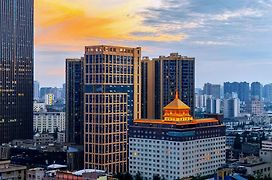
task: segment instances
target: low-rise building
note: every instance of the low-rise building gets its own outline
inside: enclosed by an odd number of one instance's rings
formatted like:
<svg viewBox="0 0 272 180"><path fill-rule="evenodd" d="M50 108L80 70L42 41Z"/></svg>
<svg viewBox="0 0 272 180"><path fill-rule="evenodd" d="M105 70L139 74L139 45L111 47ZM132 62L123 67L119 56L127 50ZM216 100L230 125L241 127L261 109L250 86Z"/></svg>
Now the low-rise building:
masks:
<svg viewBox="0 0 272 180"><path fill-rule="evenodd" d="M25 176L27 167L25 166L11 164L9 160L3 160L5 161L0 161L0 179L3 180L13 180L22 179L22 180L26 179Z"/></svg>
<svg viewBox="0 0 272 180"><path fill-rule="evenodd" d="M57 131L64 131L66 127L65 114L65 112L34 112L33 117L33 130L37 132L46 132L53 133Z"/></svg>
<svg viewBox="0 0 272 180"><path fill-rule="evenodd" d="M54 143L54 137L51 135L47 133L38 133L36 134L35 134L33 138L34 142L35 143L37 144L46 145Z"/></svg>
<svg viewBox="0 0 272 180"><path fill-rule="evenodd" d="M267 163L263 161L263 160L258 157L254 156L247 156L249 157L241 158L239 161L239 163L240 167L244 167L246 170L246 175L251 175L256 177L257 178L272 177L272 165L271 163Z"/></svg>
<svg viewBox="0 0 272 180"><path fill-rule="evenodd" d="M43 179L45 175L45 169L41 168L35 168L27 170L26 176L26 180L43 180Z"/></svg>
<svg viewBox="0 0 272 180"><path fill-rule="evenodd" d="M54 173L50 173L49 176L48 176L43 179L47 180L51 179L58 180L113 180L115 179L107 175L105 171L92 169L83 169L85 170L75 171L77 172L61 171L57 171Z"/></svg>

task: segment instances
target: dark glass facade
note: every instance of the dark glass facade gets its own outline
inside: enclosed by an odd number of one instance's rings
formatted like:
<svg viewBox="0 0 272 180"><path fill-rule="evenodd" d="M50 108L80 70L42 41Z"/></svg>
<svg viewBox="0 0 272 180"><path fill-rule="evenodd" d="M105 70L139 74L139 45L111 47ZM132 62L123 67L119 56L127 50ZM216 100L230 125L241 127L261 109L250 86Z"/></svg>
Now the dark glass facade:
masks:
<svg viewBox="0 0 272 180"><path fill-rule="evenodd" d="M67 92L66 101L66 134L67 142L72 143L78 144L79 145L83 145L83 132L84 134L83 127L84 120L83 111L83 60L85 59L81 58L83 59L66 59L66 94Z"/></svg>
<svg viewBox="0 0 272 180"><path fill-rule="evenodd" d="M148 62L146 62L142 61L141 64L141 83L142 83L141 94L142 96L141 95L142 100L141 101L142 105L141 103L142 108L141 113L141 118L147 118L148 116L148 101L147 103L148 95L148 77L149 79L148 74Z"/></svg>
<svg viewBox="0 0 272 180"><path fill-rule="evenodd" d="M14 139L23 139L32 138L33 132L33 4L34 4L33 0L1 0L0 5L0 82L0 143L8 142Z"/></svg>
<svg viewBox="0 0 272 180"><path fill-rule="evenodd" d="M194 100L195 78L195 59L181 56L174 53L167 57L162 57L155 60L155 119L162 119L162 111L163 107L170 103L175 96L175 91L178 90L179 92L179 98L186 104L191 108L191 115L195 116L194 115L194 104L195 104Z"/></svg>

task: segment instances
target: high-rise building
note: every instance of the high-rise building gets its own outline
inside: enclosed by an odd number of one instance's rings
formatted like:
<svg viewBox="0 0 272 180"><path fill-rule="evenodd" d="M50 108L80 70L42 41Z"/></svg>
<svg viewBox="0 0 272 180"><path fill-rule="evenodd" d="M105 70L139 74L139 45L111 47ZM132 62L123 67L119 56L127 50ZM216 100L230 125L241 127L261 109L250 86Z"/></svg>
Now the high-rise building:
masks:
<svg viewBox="0 0 272 180"><path fill-rule="evenodd" d="M39 100L39 96L40 86L38 81L34 81L34 100Z"/></svg>
<svg viewBox="0 0 272 180"><path fill-rule="evenodd" d="M225 82L224 85L224 92L225 98L226 98L230 97L232 93L237 93L239 99L244 102L248 102L250 100L249 96L250 98L250 92L249 83L245 82L235 82L229 83L231 82Z"/></svg>
<svg viewBox="0 0 272 180"><path fill-rule="evenodd" d="M239 97L240 101L247 102L250 100L250 90L249 83L245 82L240 82L239 84L238 99Z"/></svg>
<svg viewBox="0 0 272 180"><path fill-rule="evenodd" d="M272 100L272 84L266 84L265 86L264 84L263 91L263 97L266 102L271 102Z"/></svg>
<svg viewBox="0 0 272 180"><path fill-rule="evenodd" d="M150 118L154 119L155 117L155 75L154 71L155 67L155 61L150 60L148 57L143 57L142 61L141 62L141 81L142 85L141 92L141 100L142 106L141 113L141 118Z"/></svg>
<svg viewBox="0 0 272 180"><path fill-rule="evenodd" d="M233 118L238 117L238 116L240 113L240 100L237 98L230 98L228 99L224 99L224 118Z"/></svg>
<svg viewBox="0 0 272 180"><path fill-rule="evenodd" d="M262 96L262 86L260 82L254 82L252 83L251 84L251 97L253 98L257 98L261 100Z"/></svg>
<svg viewBox="0 0 272 180"><path fill-rule="evenodd" d="M198 108L206 108L207 104L207 100L208 98L212 98L212 95L208 95L204 94L204 95L195 94L195 107Z"/></svg>
<svg viewBox="0 0 272 180"><path fill-rule="evenodd" d="M212 95L214 98L219 99L221 96L220 92L221 90L221 86L218 84L205 83L204 86L203 90L203 94Z"/></svg>
<svg viewBox="0 0 272 180"><path fill-rule="evenodd" d="M264 105L261 99L260 101L258 98L252 98L252 99L248 104L248 112L252 114L253 115L262 115L264 112Z"/></svg>
<svg viewBox="0 0 272 180"><path fill-rule="evenodd" d="M209 114L220 114L221 106L221 100L219 99L212 98L208 98L206 104L206 112Z"/></svg>
<svg viewBox="0 0 272 180"><path fill-rule="evenodd" d="M226 97L230 97L228 96L234 92L238 94L239 88L239 83L237 82L231 82L233 83L229 82L224 82L224 96Z"/></svg>
<svg viewBox="0 0 272 180"><path fill-rule="evenodd" d="M219 120L213 118L199 119L195 119L189 114L190 108L179 99L177 94L175 99L166 106L164 108L164 112L163 119L146 119L134 120L134 124L129 129L129 171L132 175L136 175L138 172L142 175L144 179L152 179L154 175L158 175L163 179L178 179L197 175L202 176L214 174L215 171L225 163L225 143L226 139L225 132L225 126L220 124Z"/></svg>
<svg viewBox="0 0 272 180"><path fill-rule="evenodd" d="M44 101L45 99L46 94L48 94L52 93L52 87L41 87L40 90L40 99Z"/></svg>
<svg viewBox="0 0 272 180"><path fill-rule="evenodd" d="M66 134L67 142L74 143L79 145L83 145L83 135L84 131L83 130L84 126L83 109L84 108L83 103L83 66L84 58L80 58L82 59L66 59L66 90L67 94L66 99L66 122L67 127L66 130Z"/></svg>
<svg viewBox="0 0 272 180"><path fill-rule="evenodd" d="M33 5L33 0L5 0L0 2L0 70L0 143L7 142L17 138L23 139L32 138L33 134L33 114L32 110L33 106L33 66L34 62L33 57Z"/></svg>
<svg viewBox="0 0 272 180"><path fill-rule="evenodd" d="M134 119L139 119L141 115L141 82L140 69L141 48L135 48L111 46L100 45L98 46L91 46L85 47L84 70L84 150L85 168L105 170L112 174L119 172L127 172L127 145L128 141L127 132L128 124L132 124Z"/></svg>
<svg viewBox="0 0 272 180"><path fill-rule="evenodd" d="M155 112L152 114L148 111L150 116L144 116L141 118L151 118L162 119L162 111L163 107L169 103L174 97L176 89L180 90L179 91L180 97L182 101L183 101L191 107L191 114L194 115L194 111L195 103L194 99L195 95L195 58L188 57L186 56L182 56L177 53L171 53L169 57L162 56L153 59L154 63L143 61L142 63L144 67L142 77L143 82L142 87L143 91L141 96L148 97L152 97L149 99L145 99L145 101L150 101L146 103L144 102L141 104L148 104L149 107L153 104ZM143 106L143 111L147 110L146 106ZM153 81L153 84L144 82ZM144 112L141 114L145 115L148 113ZM146 63L148 67L145 68ZM150 70L152 72L146 72ZM154 94L156 96L153 98Z"/></svg>

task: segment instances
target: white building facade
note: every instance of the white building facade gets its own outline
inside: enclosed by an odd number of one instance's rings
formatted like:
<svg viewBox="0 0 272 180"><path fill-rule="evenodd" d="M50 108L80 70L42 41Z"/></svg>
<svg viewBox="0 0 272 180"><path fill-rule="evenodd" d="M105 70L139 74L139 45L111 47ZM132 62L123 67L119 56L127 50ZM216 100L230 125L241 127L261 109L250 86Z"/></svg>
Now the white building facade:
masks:
<svg viewBox="0 0 272 180"><path fill-rule="evenodd" d="M189 113L190 108L178 99L176 94L176 99L164 108L164 119L146 119L134 120L134 124L129 129L129 171L133 176L140 172L144 179L152 180L154 175L158 175L162 178L171 180L194 176L204 176L214 174L219 167L225 164L226 156L225 158L226 146L225 126L221 124L218 120L213 118L203 119L193 119Z"/></svg>
<svg viewBox="0 0 272 180"><path fill-rule="evenodd" d="M231 98L229 99L225 99L224 102L224 118L231 118L238 117L240 113L240 100L237 98Z"/></svg>
<svg viewBox="0 0 272 180"><path fill-rule="evenodd" d="M45 132L54 133L57 128L59 132L60 131L64 131L65 129L65 112L34 112L33 117L33 130L36 131L41 132Z"/></svg>

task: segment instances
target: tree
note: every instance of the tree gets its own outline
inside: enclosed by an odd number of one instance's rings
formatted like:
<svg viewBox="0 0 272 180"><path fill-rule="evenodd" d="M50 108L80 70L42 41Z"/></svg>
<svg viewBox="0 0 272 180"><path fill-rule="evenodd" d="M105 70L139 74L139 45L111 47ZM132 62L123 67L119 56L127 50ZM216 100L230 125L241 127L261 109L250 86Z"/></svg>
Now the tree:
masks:
<svg viewBox="0 0 272 180"><path fill-rule="evenodd" d="M120 173L115 174L113 177L119 180L133 180L133 176L129 173L128 172L124 174Z"/></svg>
<svg viewBox="0 0 272 180"><path fill-rule="evenodd" d="M140 172L138 171L136 175L135 176L135 180L143 180L143 178Z"/></svg>
<svg viewBox="0 0 272 180"><path fill-rule="evenodd" d="M160 176L156 174L156 175L153 176L153 180L161 180Z"/></svg>
<svg viewBox="0 0 272 180"><path fill-rule="evenodd" d="M122 180L133 180L133 176L128 172L123 175L124 179Z"/></svg>
<svg viewBox="0 0 272 180"><path fill-rule="evenodd" d="M242 147L242 145L240 139L240 135L238 134L236 134L234 141L233 148L236 149L241 149Z"/></svg>

